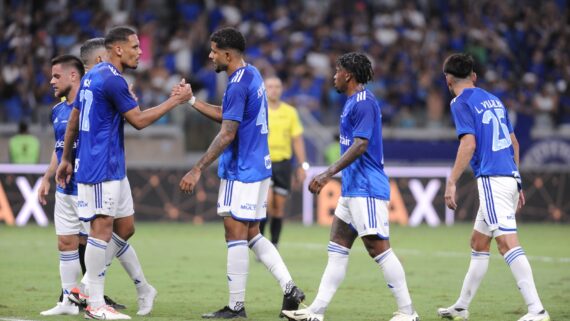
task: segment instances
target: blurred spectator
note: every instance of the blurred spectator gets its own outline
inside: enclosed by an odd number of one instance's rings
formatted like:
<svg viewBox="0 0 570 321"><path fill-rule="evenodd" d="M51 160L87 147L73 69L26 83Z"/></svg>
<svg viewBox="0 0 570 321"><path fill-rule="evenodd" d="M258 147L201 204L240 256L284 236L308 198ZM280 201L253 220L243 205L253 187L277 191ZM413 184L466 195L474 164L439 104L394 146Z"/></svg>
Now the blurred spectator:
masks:
<svg viewBox="0 0 570 321"><path fill-rule="evenodd" d="M325 125L335 125L344 102L343 96L337 95L332 84L335 57L344 52L363 51L375 58L375 78L368 86L382 101L383 121L386 126L413 127L423 126L436 127L449 125L449 96L442 77L440 62L451 52L465 51L471 53L484 68L477 70L479 78L478 85L493 92L509 103L510 112L518 114L518 131L529 132L537 113L537 127L549 119L555 125L553 115L558 111L561 117L566 116L564 92L559 83L570 83L570 34L568 28L569 5L567 1L552 0L538 1L497 1L487 0L427 1L423 0L385 1L298 0L270 2L223 0L194 1L124 0L86 1L48 0L44 1L7 1L0 31L0 97L2 121L17 122L24 118L37 122L41 106L54 103L49 86L49 60L56 55L76 51L80 43L91 37L102 36L109 27L119 24L128 24L138 28L143 52L139 68L130 74L139 91L152 90L138 97L169 94L156 86L156 65L175 76L181 75L202 86L209 100L220 102L226 80L213 72L208 56L210 31L225 25L236 26L246 35L248 44L248 62L253 63L267 74L274 74L286 82L285 100L301 108L306 108ZM171 117L166 123L184 123ZM170 78L160 75L161 80Z"/></svg>
<svg viewBox="0 0 570 321"><path fill-rule="evenodd" d="M32 135L28 132L28 124L25 122L20 122L19 127L18 134L10 138L9 143L9 152L10 162L16 164L35 164L39 162L40 150L40 144L39 140L36 136Z"/></svg>
<svg viewBox="0 0 570 321"><path fill-rule="evenodd" d="M340 154L340 134L337 132L334 137L334 141L332 142L326 147L325 152L324 158L325 158L326 165L331 165L339 159L341 155Z"/></svg>

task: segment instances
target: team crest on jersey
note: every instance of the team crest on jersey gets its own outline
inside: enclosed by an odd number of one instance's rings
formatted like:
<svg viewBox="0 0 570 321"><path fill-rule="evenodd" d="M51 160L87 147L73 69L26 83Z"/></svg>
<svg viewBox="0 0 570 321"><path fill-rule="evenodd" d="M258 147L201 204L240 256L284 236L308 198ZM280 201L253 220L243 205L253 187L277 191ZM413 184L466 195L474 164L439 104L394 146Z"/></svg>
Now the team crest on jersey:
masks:
<svg viewBox="0 0 570 321"><path fill-rule="evenodd" d="M272 164L271 160L270 155L266 155L264 158L265 163L265 167L268 169L271 169L272 165Z"/></svg>

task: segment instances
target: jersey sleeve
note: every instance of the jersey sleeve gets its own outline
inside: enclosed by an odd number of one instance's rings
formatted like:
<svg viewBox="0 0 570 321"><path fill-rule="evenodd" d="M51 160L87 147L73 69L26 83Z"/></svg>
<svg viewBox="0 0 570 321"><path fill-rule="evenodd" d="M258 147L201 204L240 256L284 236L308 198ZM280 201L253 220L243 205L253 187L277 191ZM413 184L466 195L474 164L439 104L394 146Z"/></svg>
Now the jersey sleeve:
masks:
<svg viewBox="0 0 570 321"><path fill-rule="evenodd" d="M105 80L104 87L104 91L107 98L115 107L120 113L125 113L138 106L138 104L129 91L127 83L125 79L119 76L111 76Z"/></svg>
<svg viewBox="0 0 570 321"><path fill-rule="evenodd" d="M463 102L456 101L451 103L451 111L452 115L456 128L457 137L459 138L466 134L476 134L475 126L473 116L468 105Z"/></svg>
<svg viewBox="0 0 570 321"><path fill-rule="evenodd" d="M304 130L299 118L298 113L294 107L292 107L291 110L291 119L292 123L291 130L291 137L296 137L302 134Z"/></svg>
<svg viewBox="0 0 570 321"><path fill-rule="evenodd" d="M367 100L362 101L357 103L353 109L352 113L351 118L353 125L353 137L357 137L364 138L368 140L371 138L373 131L374 123L377 119L376 107L371 101Z"/></svg>
<svg viewBox="0 0 570 321"><path fill-rule="evenodd" d="M247 87L242 83L239 82L230 84L226 92L225 103L223 106L222 117L223 120L232 120L240 122L242 121L246 103L247 91Z"/></svg>

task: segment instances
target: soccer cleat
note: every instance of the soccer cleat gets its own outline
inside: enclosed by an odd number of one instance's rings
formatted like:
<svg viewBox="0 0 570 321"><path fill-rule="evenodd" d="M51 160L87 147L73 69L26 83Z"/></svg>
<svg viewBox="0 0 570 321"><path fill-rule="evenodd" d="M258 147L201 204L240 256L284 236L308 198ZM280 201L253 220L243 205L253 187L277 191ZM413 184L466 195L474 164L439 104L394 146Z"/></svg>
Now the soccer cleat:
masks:
<svg viewBox="0 0 570 321"><path fill-rule="evenodd" d="M299 308L299 304L305 299L305 295L302 290L297 287L298 286L294 286L288 294L284 295L282 304L281 311L285 310L292 311L296 310ZM280 312L279 316L280 318L284 317L284 316L283 312Z"/></svg>
<svg viewBox="0 0 570 321"><path fill-rule="evenodd" d="M71 289L71 292L68 297L70 301L78 305L80 308L85 309L87 306L87 302L88 296L87 296L83 293L81 293L80 289L75 287Z"/></svg>
<svg viewBox="0 0 570 321"><path fill-rule="evenodd" d="M105 304L115 309L115 310L119 310L126 309L126 306L115 301L106 295L104 295L104 298Z"/></svg>
<svg viewBox="0 0 570 321"><path fill-rule="evenodd" d="M458 321L464 321L468 320L469 316L469 313L467 309L458 309L452 306L451 307L445 308L439 308L437 311L438 316L442 318L447 319Z"/></svg>
<svg viewBox="0 0 570 321"><path fill-rule="evenodd" d="M225 307L217 311L210 313L204 314L203 313L202 318L207 319L226 319L243 318L247 318L245 308L242 307L239 311L235 311L228 307L230 306L225 306Z"/></svg>
<svg viewBox="0 0 570 321"><path fill-rule="evenodd" d="M319 314L313 313L307 308L303 309L297 310L284 310L282 311L283 315L289 319L289 320L304 321L322 321L324 320L324 316L323 314Z"/></svg>
<svg viewBox="0 0 570 321"><path fill-rule="evenodd" d="M96 309L92 309L89 305L85 310L85 319L108 320L129 320L132 318L125 314L118 312L110 306L104 305Z"/></svg>
<svg viewBox="0 0 570 321"><path fill-rule="evenodd" d="M392 321L420 321L420 319L417 313L417 312L414 311L412 314L408 314L398 311L393 313L393 317L389 320Z"/></svg>
<svg viewBox="0 0 570 321"><path fill-rule="evenodd" d="M518 321L550 321L550 318L548 312L544 310L543 310L537 314L535 314L529 313L520 318Z"/></svg>
<svg viewBox="0 0 570 321"><path fill-rule="evenodd" d="M148 315L152 310L155 298L156 298L157 294L157 290L153 287L150 285L147 286L151 289L146 292L147 293L142 294L138 297L137 301L139 308L137 315L142 316Z"/></svg>
<svg viewBox="0 0 570 321"><path fill-rule="evenodd" d="M71 302L70 302L66 300L68 302L57 302L56 306L55 307L45 311L41 311L40 315L44 316L65 315L78 315L79 313L79 307Z"/></svg>

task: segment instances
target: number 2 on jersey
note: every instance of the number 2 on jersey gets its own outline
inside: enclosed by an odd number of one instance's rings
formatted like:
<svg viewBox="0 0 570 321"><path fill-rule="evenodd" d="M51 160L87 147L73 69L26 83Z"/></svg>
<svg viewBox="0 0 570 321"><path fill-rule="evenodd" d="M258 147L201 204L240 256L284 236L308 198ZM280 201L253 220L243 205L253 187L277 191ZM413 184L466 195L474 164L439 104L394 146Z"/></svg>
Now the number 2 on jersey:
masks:
<svg viewBox="0 0 570 321"><path fill-rule="evenodd" d="M485 125L491 123L493 128L493 136L492 148L493 152L501 150L510 147L512 144L510 137L509 129L504 122L505 117L504 110L500 109L493 109L491 110L486 110L483 116L482 121ZM506 138L499 138L499 127L505 137Z"/></svg>
<svg viewBox="0 0 570 321"><path fill-rule="evenodd" d="M81 132L82 131L86 131L88 132L90 128L89 117L90 110L93 102L93 95L92 91L87 89L84 89L80 91L81 116L80 127Z"/></svg>
<svg viewBox="0 0 570 321"><path fill-rule="evenodd" d="M268 133L268 129L266 111L267 107L266 106L266 100L262 98L262 102L259 113L258 113L256 121L256 126L260 126L261 124L261 134L266 134Z"/></svg>

